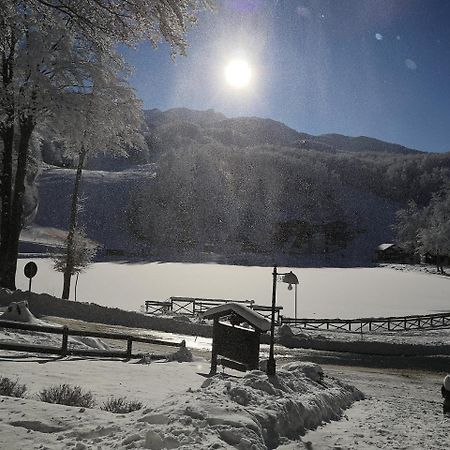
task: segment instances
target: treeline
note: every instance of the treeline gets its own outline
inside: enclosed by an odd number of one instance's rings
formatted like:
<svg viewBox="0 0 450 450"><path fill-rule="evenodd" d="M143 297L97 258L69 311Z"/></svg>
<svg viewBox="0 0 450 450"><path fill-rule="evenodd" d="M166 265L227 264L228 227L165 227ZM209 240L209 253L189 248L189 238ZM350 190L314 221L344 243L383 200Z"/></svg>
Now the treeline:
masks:
<svg viewBox="0 0 450 450"><path fill-rule="evenodd" d="M337 153L322 152L294 147L282 147L273 145L241 146L226 145L197 132L199 127L186 124L183 135L191 137L183 142L179 134L171 136L171 149L160 153L156 177L133 193L128 218L133 233L152 247L155 251L196 249L224 252L243 251L269 253L279 250L304 254L319 254L330 253L346 248L354 238L366 231L365 214L371 204L356 203L351 193L355 191L373 194L391 201L393 205L404 206L409 199L420 205L426 205L434 193L450 180L450 159L448 155L414 153L410 155Z"/></svg>
<svg viewBox="0 0 450 450"><path fill-rule="evenodd" d="M409 201L407 207L397 212L397 218L394 228L397 234L398 241L406 252L413 253L420 255L421 259L434 261L437 267L437 272L444 273L444 261L448 265L450 254L450 185L443 189L437 193L433 194L430 203L422 208L418 207L414 201Z"/></svg>
<svg viewBox="0 0 450 450"><path fill-rule="evenodd" d="M160 159L156 178L145 188L135 192L130 210L130 222L135 233L157 247L219 249L236 247L256 251L271 251L286 240L282 232L281 224L301 218L305 225L316 223L328 223L345 220L341 199L342 191L338 177L327 170L326 166L306 152L303 158L287 150L283 152L272 146L243 149L222 146L217 144L175 149L164 154Z"/></svg>
<svg viewBox="0 0 450 450"><path fill-rule="evenodd" d="M353 187L374 193L383 197L402 202L412 200L422 206L428 204L433 194L441 189L450 179L450 154L427 154L423 153L406 155L400 155L381 153L369 153L355 154L341 153L330 155L321 153L322 158L327 167L332 168L339 174L340 178Z"/></svg>

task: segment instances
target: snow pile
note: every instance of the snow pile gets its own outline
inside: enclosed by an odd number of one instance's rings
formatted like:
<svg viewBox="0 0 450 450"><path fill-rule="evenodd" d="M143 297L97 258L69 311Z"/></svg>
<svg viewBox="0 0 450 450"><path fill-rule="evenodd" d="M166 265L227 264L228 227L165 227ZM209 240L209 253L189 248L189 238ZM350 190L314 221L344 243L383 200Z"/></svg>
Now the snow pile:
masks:
<svg viewBox="0 0 450 450"><path fill-rule="evenodd" d="M167 354L159 354L147 353L142 356L137 362L139 364L150 364L156 360L164 360L168 362L172 362L176 361L180 363L183 362L193 362L193 355L191 351L187 348L184 341L182 341L182 345L176 352L172 352Z"/></svg>
<svg viewBox="0 0 450 450"><path fill-rule="evenodd" d="M325 421L340 419L343 410L355 401L363 398L363 394L355 388L333 379L324 378L320 367L310 363L291 363L271 379L262 371L251 371L242 378L225 378L219 375L206 379L199 390L189 390L184 396L171 399L163 406L155 410L147 409L137 421L147 424L147 428L136 437L136 444L156 450L167 448L199 449L231 447L256 450L276 447L290 439L297 439L308 429L315 428Z"/></svg>
<svg viewBox="0 0 450 450"><path fill-rule="evenodd" d="M291 363L271 378L261 371L252 371L241 377L219 375L204 379L201 375L209 365L204 361L180 364L171 362L145 365L115 361L78 360L69 358L46 364L30 361L14 361L2 367L4 375L12 378L24 367L19 381L29 386L29 398L19 399L2 397L0 403L0 448L11 450L39 447L50 449L73 448L81 450L101 448L144 448L157 450L178 448L182 450L224 448L263 450L297 439L308 429L342 416L342 410L363 397L360 391L333 378L325 376L318 365L303 363ZM62 382L80 385L83 389L92 391L98 402L95 408L89 409L49 404L38 401L34 393L41 389ZM112 395L137 399L148 405L146 409L126 414L114 414L100 409L101 403Z"/></svg>
<svg viewBox="0 0 450 450"><path fill-rule="evenodd" d="M98 338L87 336L79 336L75 337L69 337L69 347L80 348L85 348L103 350L109 351L110 347L104 342Z"/></svg>
<svg viewBox="0 0 450 450"><path fill-rule="evenodd" d="M0 320L21 322L36 325L47 325L46 323L36 318L31 312L28 307L28 301L20 301L18 302L11 302L4 313L0 316Z"/></svg>

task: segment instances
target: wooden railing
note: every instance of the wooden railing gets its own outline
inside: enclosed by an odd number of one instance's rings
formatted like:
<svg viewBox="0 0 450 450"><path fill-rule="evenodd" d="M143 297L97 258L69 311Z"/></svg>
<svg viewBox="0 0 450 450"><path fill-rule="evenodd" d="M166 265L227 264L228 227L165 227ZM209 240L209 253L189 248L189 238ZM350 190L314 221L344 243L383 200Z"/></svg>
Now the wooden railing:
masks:
<svg viewBox="0 0 450 450"><path fill-rule="evenodd" d="M61 327L47 326L43 326L18 322L0 320L0 328L4 328L60 335L62 336L61 347L47 346L36 344L0 341L0 349L6 350L30 352L49 354L55 354L63 356L71 355L80 356L109 357L114 357L130 359L136 357L141 357L144 353L133 353L132 348L134 342L144 343L164 346L181 347L185 345L184 341L178 343L137 336L125 334L89 331L71 330L66 326ZM96 349L78 349L69 347L69 336L79 336L126 341L127 345L125 351L106 350Z"/></svg>
<svg viewBox="0 0 450 450"><path fill-rule="evenodd" d="M264 317L270 319L271 313L271 306L260 305L256 304L254 300L239 300L211 299L182 297L171 297L166 301L145 301L145 307L146 313L155 315L171 313L191 316L195 316L205 312L210 308L228 303L236 303L243 304L258 312ZM281 323L281 314L282 306L275 306L275 319L278 324Z"/></svg>
<svg viewBox="0 0 450 450"><path fill-rule="evenodd" d="M282 317L281 320L282 324L286 324L294 327L312 330L330 330L352 332L358 333L376 331L403 331L421 329L450 328L450 312L448 313L441 313L425 315L413 315L397 317L371 318L349 319L297 319Z"/></svg>

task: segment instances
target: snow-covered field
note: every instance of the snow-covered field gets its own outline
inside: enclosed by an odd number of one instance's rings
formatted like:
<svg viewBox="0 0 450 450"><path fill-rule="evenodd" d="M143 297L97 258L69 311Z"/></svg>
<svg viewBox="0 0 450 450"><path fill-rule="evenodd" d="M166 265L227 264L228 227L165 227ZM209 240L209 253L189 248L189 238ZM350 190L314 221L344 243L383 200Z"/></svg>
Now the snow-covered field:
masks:
<svg viewBox="0 0 450 450"><path fill-rule="evenodd" d="M275 378L269 379L264 372L254 371L239 375L207 377L210 364L202 358L190 363L159 361L141 365L137 360L130 361L48 357L1 351L1 375L25 384L29 390L25 398L0 397L0 449L21 450L28 448L41 448L50 449L73 448L77 450L121 448L147 448L157 450L177 448L185 449L233 448L255 450L271 448L298 438L308 429L314 428L326 421L339 419L344 409L363 397L360 391L324 374L319 366L309 363L290 363L279 370ZM97 404L92 408L73 407L44 403L37 395L42 389L63 384L80 385L84 391L92 391ZM127 414L115 414L101 409L102 404L112 397L125 397L129 400L137 400L143 403L143 409ZM4 330L0 333L13 340L15 333ZM38 339L36 332L27 332L28 340Z"/></svg>
<svg viewBox="0 0 450 450"><path fill-rule="evenodd" d="M52 357L0 351L0 376L17 379L28 387L26 398L0 397L0 449L17 450L27 448L53 449L72 448L76 450L121 448L184 449L236 448L257 450L276 447L281 450L308 449L373 449L377 448L430 449L447 449L450 444L448 429L450 418L443 416L440 387L444 374L413 371L407 371L319 366L309 363L291 362L295 354L279 359L277 380L269 380L264 372L254 371L243 375L227 369L227 376L205 377L209 370L209 361L197 353L192 363L180 363L161 360L150 364L139 364L137 360L131 361ZM39 390L63 383L78 385L94 394L97 403L94 408L71 407L42 403L37 396ZM115 414L101 410L101 405L113 396L142 401L142 410L127 414ZM0 329L0 339L31 343L43 342L35 332L18 333ZM104 344L97 339L80 340L70 341L69 345L103 348ZM45 334L45 344L60 346L60 337ZM361 391L367 396L364 400L352 403L362 398ZM34 323L42 322L27 316Z"/></svg>
<svg viewBox="0 0 450 450"><path fill-rule="evenodd" d="M130 310L139 310L146 300L164 300L172 296L233 299L237 300L252 299L261 304L270 305L272 288L272 267L248 267L213 264L161 263L95 263L80 277L77 296L79 300ZM387 267L368 268L280 268L279 272L293 270L299 278L298 299L298 317L337 318L373 317L432 313L450 310L450 278L417 271L402 271ZM38 266L38 273L33 280L33 291L60 296L62 289L62 275L53 271L51 259L34 259ZM284 308L283 315L294 317L294 290L288 292L286 283L278 283L277 303ZM20 259L17 280L18 289L28 290L28 281L23 274L23 267L29 259Z"/></svg>
<svg viewBox="0 0 450 450"><path fill-rule="evenodd" d="M442 374L418 372L323 366L325 377L321 382L318 366L295 363L281 374L279 383L271 384L262 372L252 372L242 376L227 369L229 377L205 378L210 362L200 358L191 363L159 362L144 365L131 361L42 357L2 352L0 356L1 375L18 379L28 387L27 399L0 397L0 448L7 450L72 448L77 450L123 448L179 448L184 450L221 448L254 449L273 448L279 442L279 450L310 449L320 450L335 449L448 449L450 443L449 432L450 418L443 416L440 389ZM42 388L62 383L76 384L94 393L98 405L93 409L47 404L38 400L36 395ZM129 414L115 414L100 410L101 404L112 396L125 396L131 400L140 400L144 405L143 409ZM366 399L354 403L339 421L341 410L361 395L348 385L355 386L366 395ZM306 431L318 425L316 431Z"/></svg>

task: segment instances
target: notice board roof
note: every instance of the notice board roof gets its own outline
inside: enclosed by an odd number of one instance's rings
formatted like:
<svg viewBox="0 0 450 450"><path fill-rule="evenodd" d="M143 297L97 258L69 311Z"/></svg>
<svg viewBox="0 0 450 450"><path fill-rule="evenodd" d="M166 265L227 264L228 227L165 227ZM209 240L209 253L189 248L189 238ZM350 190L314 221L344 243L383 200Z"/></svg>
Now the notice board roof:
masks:
<svg viewBox="0 0 450 450"><path fill-rule="evenodd" d="M240 304L230 302L219 306L208 309L204 314L203 312L203 317L207 319L211 319L223 317L229 315L233 313L241 317L252 326L259 331L264 332L268 331L270 328L270 322L258 313L247 307Z"/></svg>

